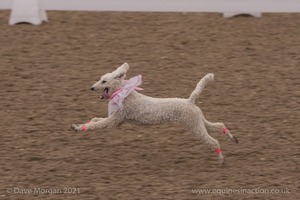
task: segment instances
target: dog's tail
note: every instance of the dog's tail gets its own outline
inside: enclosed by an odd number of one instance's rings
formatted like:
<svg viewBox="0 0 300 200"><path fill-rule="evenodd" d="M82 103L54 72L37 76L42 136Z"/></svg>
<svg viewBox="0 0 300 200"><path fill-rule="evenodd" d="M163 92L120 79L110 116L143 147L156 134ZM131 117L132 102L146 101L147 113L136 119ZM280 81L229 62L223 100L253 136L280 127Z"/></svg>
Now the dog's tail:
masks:
<svg viewBox="0 0 300 200"><path fill-rule="evenodd" d="M197 99L203 90L205 86L208 82L213 80L214 78L214 74L210 73L206 75L198 82L198 83L195 89L191 94L188 100L189 100L189 102L194 104L196 99Z"/></svg>

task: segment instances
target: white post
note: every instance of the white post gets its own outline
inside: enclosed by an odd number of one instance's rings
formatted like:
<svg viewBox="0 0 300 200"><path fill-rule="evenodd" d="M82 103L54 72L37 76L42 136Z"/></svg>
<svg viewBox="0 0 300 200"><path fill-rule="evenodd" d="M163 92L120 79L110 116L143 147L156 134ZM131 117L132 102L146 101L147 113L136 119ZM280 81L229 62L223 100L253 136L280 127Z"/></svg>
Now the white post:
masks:
<svg viewBox="0 0 300 200"><path fill-rule="evenodd" d="M47 17L47 13L43 10L40 9L40 4L39 0L13 0L12 10L10 16L9 25L14 25L18 23L29 23L34 25L38 25L42 23L44 21L48 21Z"/></svg>

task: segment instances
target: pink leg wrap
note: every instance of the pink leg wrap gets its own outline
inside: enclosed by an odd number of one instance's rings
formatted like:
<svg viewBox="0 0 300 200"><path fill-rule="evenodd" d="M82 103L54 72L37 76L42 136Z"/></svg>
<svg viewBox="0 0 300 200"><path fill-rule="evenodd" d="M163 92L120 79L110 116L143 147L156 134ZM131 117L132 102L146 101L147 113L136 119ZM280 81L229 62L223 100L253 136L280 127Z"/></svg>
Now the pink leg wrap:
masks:
<svg viewBox="0 0 300 200"><path fill-rule="evenodd" d="M86 125L82 125L81 129L83 130L81 131L85 131L86 129ZM93 122L90 121L85 124L91 124Z"/></svg>
<svg viewBox="0 0 300 200"><path fill-rule="evenodd" d="M226 135L228 131L228 130L225 126L223 129L223 133Z"/></svg>
<svg viewBox="0 0 300 200"><path fill-rule="evenodd" d="M216 148L218 149L215 149L215 151L217 154L221 153L221 149L220 148Z"/></svg>

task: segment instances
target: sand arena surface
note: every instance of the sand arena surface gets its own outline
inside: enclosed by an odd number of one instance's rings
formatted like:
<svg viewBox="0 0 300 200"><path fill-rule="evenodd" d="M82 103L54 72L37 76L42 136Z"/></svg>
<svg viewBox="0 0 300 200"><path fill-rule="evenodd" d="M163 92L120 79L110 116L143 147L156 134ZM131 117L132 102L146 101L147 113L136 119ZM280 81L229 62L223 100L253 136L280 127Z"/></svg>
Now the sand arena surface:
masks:
<svg viewBox="0 0 300 200"><path fill-rule="evenodd" d="M299 173L300 156L299 152L300 92L300 14L266 14L261 18L241 17L224 20L219 14L145 13L56 12L48 12L50 22L39 26L22 25L7 26L9 12L0 10L0 84L1 102L0 106L1 129L0 140L1 160L0 177L1 199L102 199L224 199L218 194L193 194L191 189L212 188L289 188L290 194L224 194L227 199L299 199L300 186ZM220 142L226 161L224 166L218 165L215 153L180 127L173 124L143 127L126 124L114 129L74 134L69 124L86 122L94 116L107 117L107 102L100 102L98 93L91 92L89 87L103 75L126 61L131 65L127 78L140 74L144 76L143 93L155 97L188 97L200 79L208 72L215 73L215 82L207 86L197 103L210 121L223 121L240 142L237 146L221 134L214 136ZM71 187L80 188L79 194L57 194L53 195L8 193L6 188L31 189L37 187L49 189Z"/></svg>

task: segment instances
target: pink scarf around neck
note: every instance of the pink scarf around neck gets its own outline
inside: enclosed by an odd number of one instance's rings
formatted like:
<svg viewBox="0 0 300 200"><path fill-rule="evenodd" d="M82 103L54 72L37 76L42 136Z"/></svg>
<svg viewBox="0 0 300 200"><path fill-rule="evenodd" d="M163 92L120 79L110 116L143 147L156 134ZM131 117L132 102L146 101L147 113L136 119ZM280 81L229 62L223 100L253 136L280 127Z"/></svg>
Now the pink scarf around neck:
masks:
<svg viewBox="0 0 300 200"><path fill-rule="evenodd" d="M144 89L137 87L140 86L142 83L142 77L143 76L139 75L128 80L124 80L123 82L123 86L121 87L117 90L111 95L108 107L108 112L109 116L121 109L123 104L124 99L135 90L142 90Z"/></svg>

